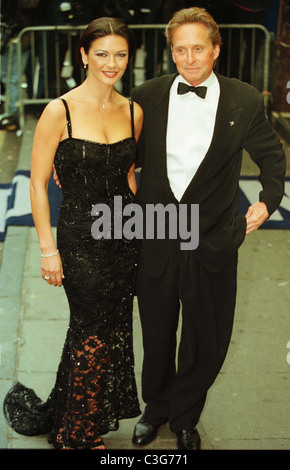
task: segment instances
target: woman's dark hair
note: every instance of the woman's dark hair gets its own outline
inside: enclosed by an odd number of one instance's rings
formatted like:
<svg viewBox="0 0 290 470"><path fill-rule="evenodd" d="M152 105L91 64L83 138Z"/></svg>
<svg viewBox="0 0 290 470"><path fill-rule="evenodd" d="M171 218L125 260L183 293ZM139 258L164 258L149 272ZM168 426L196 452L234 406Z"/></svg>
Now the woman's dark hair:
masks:
<svg viewBox="0 0 290 470"><path fill-rule="evenodd" d="M84 66L79 48L83 47L86 54L88 54L92 42L96 39L110 35L118 35L122 37L127 41L129 53L129 61L132 56L134 52L134 37L131 31L128 26L118 19L114 18L106 17L102 17L94 20L89 24L82 34L79 42L79 46L77 50L76 56L78 64L83 68Z"/></svg>

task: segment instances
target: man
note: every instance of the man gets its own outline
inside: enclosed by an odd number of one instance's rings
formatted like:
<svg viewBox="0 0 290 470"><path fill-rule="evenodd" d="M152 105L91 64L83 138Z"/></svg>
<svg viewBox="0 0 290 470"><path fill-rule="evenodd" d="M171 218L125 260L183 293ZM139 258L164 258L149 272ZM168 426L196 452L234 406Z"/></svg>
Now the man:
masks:
<svg viewBox="0 0 290 470"><path fill-rule="evenodd" d="M177 12L167 26L166 35L178 73L153 79L133 90L132 99L140 104L144 111L144 126L138 145L139 150L138 163L142 167L137 199L145 209L147 204L186 204L189 217L191 204L199 204L199 246L194 250L182 250L178 239L144 239L142 243L137 282L137 292L143 335L144 357L142 376L142 393L146 408L134 431L133 444L146 445L156 437L160 425L169 421L170 429L177 434L178 449L200 449L200 438L196 428L206 399L207 392L217 376L226 356L232 330L236 296L237 252L246 235L256 229L276 210L283 196L285 167L284 153L265 116L262 96L256 89L235 79L228 79L213 72L214 65L219 55L221 39L217 24L205 10L194 7ZM245 216L239 213L239 180L243 148L247 150L260 169L262 188L258 202L252 205ZM182 328L176 369L176 335L180 306L182 304ZM187 93L179 83L196 87Z"/></svg>

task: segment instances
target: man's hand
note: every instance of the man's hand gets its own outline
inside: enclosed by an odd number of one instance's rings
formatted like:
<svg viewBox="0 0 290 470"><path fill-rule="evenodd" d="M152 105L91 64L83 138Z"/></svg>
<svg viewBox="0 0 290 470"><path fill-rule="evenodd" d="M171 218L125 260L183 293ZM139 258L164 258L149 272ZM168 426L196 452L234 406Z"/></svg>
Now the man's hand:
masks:
<svg viewBox="0 0 290 470"><path fill-rule="evenodd" d="M54 164L52 169L53 173L53 177L56 183L56 185L60 187L61 189L61 185L58 178L55 168Z"/></svg>
<svg viewBox="0 0 290 470"><path fill-rule="evenodd" d="M265 221L269 216L269 214L265 203L261 202L256 202L256 203L249 207L247 212L245 216L247 221L246 235L258 229Z"/></svg>

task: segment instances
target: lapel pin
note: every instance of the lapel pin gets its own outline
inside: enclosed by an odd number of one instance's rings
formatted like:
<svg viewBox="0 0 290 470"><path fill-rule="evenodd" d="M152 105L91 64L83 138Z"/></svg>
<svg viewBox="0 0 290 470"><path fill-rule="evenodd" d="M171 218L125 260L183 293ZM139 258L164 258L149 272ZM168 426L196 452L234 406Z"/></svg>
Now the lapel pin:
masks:
<svg viewBox="0 0 290 470"><path fill-rule="evenodd" d="M234 125L234 121L230 121L229 123L231 127L232 126Z"/></svg>

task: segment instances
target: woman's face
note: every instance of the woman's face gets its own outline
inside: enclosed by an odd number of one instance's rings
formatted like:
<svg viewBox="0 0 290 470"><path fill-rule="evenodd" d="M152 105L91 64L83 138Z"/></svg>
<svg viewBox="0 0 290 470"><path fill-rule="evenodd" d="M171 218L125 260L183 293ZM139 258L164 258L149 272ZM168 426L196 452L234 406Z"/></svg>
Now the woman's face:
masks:
<svg viewBox="0 0 290 470"><path fill-rule="evenodd" d="M125 71L128 63L129 55L129 48L126 39L118 35L113 34L96 39L91 43L91 45L87 55L82 47L80 50L82 57L83 63L88 66L88 73L103 83L109 85L114 85L121 78Z"/></svg>

